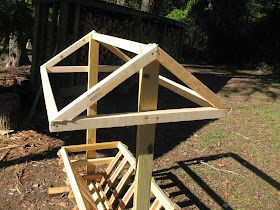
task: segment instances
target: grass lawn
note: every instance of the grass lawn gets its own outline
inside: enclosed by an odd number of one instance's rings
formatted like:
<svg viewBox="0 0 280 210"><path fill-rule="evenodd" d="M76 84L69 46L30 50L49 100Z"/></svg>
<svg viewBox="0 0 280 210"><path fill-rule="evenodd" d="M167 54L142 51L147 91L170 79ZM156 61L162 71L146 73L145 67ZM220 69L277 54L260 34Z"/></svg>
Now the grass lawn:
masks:
<svg viewBox="0 0 280 210"><path fill-rule="evenodd" d="M219 94L222 95L232 108L230 115L224 118L215 121L205 126L175 148L156 161L158 181L174 200L178 203L185 209L207 208L214 209L279 209L280 207L280 129L280 86L278 82L269 83L254 77L253 79L232 77L222 89ZM173 159L173 164L168 167L162 167L162 163L169 159ZM180 154L174 151L180 151Z"/></svg>

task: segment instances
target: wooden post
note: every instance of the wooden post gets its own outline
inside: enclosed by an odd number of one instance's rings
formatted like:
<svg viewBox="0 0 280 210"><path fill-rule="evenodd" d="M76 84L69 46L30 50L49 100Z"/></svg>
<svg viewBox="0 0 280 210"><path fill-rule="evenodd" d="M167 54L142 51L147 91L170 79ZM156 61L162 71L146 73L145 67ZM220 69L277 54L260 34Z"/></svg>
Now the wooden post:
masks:
<svg viewBox="0 0 280 210"><path fill-rule="evenodd" d="M99 43L93 40L91 36L90 35L89 46L88 65L88 89L95 85L98 81L98 73L99 53ZM96 129L87 129L86 140L87 144L89 144L96 143ZM97 114L97 103L95 103L87 109L87 115L94 116ZM87 151L87 158L93 158L97 155L95 151ZM87 172L88 174L92 173L95 169L94 167L87 167Z"/></svg>
<svg viewBox="0 0 280 210"><path fill-rule="evenodd" d="M150 199L151 183L153 163L154 144L155 132L155 123L150 125L143 125L137 126L136 153L136 159L137 163L136 168L136 173L135 180L136 186L134 194L134 209L139 210L148 210L150 206ZM138 112L149 111L157 109L158 87L158 82L159 70L160 66L157 61L154 61L146 67L140 71L139 80Z"/></svg>

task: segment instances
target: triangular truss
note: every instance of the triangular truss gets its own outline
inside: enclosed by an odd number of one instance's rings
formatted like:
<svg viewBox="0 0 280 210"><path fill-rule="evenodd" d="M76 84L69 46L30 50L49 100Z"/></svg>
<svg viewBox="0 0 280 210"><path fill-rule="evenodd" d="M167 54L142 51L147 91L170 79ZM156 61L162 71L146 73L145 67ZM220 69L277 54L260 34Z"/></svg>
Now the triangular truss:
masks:
<svg viewBox="0 0 280 210"><path fill-rule="evenodd" d="M40 67L42 81L45 100L50 127L51 132L95 128L119 127L126 126L172 122L185 121L219 118L225 116L227 112L227 106L222 100L175 60L156 44L145 44L119 38L102 34L92 31L51 59ZM189 108L162 110L154 110L142 112L114 114L110 115L84 116L78 116L83 112L89 108L112 90L131 76L153 62L158 62L183 82L186 87L160 75L159 76L158 84L163 86L201 106L197 108ZM103 65L97 66L99 72L104 72L113 71L108 76L91 87L84 93L62 109L58 111L49 80L48 73L89 72L89 66L54 66L58 63L84 45L91 42L95 42L101 44L121 59L126 62L125 64L117 68L117 69ZM138 55L132 58L124 54L120 49L132 52ZM99 55L89 55L89 60L94 56Z"/></svg>

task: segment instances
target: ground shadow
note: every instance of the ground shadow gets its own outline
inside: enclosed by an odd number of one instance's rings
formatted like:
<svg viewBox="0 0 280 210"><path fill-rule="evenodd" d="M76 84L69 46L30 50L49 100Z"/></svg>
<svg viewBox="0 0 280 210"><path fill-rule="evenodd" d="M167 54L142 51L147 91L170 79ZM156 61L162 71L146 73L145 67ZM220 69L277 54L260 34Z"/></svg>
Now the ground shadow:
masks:
<svg viewBox="0 0 280 210"><path fill-rule="evenodd" d="M177 175L172 171L175 169L181 169L210 197L223 209L234 209L224 199L203 180L190 166L204 163L210 161L226 158L231 158L243 166L258 177L266 182L272 187L279 191L280 189L280 183L245 159L234 153L223 153L214 155L196 158L184 161L177 162L175 166L165 169L154 171L153 175L159 183L165 180L165 182L168 181L168 184L161 185L159 186L167 192L169 187L169 189L176 187L176 191L169 194L170 198L174 198L179 195L184 194L187 198L187 200L177 203L181 208L192 206L194 205L200 209L209 209L206 204L201 201L195 194L191 192L189 188L181 182Z"/></svg>

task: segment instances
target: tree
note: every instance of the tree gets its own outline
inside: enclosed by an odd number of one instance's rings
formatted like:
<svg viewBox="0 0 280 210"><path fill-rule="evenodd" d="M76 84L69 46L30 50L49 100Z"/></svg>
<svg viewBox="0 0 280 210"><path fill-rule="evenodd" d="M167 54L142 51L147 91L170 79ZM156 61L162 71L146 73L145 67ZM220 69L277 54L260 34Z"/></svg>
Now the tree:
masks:
<svg viewBox="0 0 280 210"><path fill-rule="evenodd" d="M141 3L141 11L148 12L152 13L159 14L160 10L160 0L142 0Z"/></svg>
<svg viewBox="0 0 280 210"><path fill-rule="evenodd" d="M27 40L30 35L32 24L32 11L30 7L29 1L19 0L0 0L0 39L7 43L9 39L9 57L8 66L17 66L27 64L29 63L25 46Z"/></svg>

